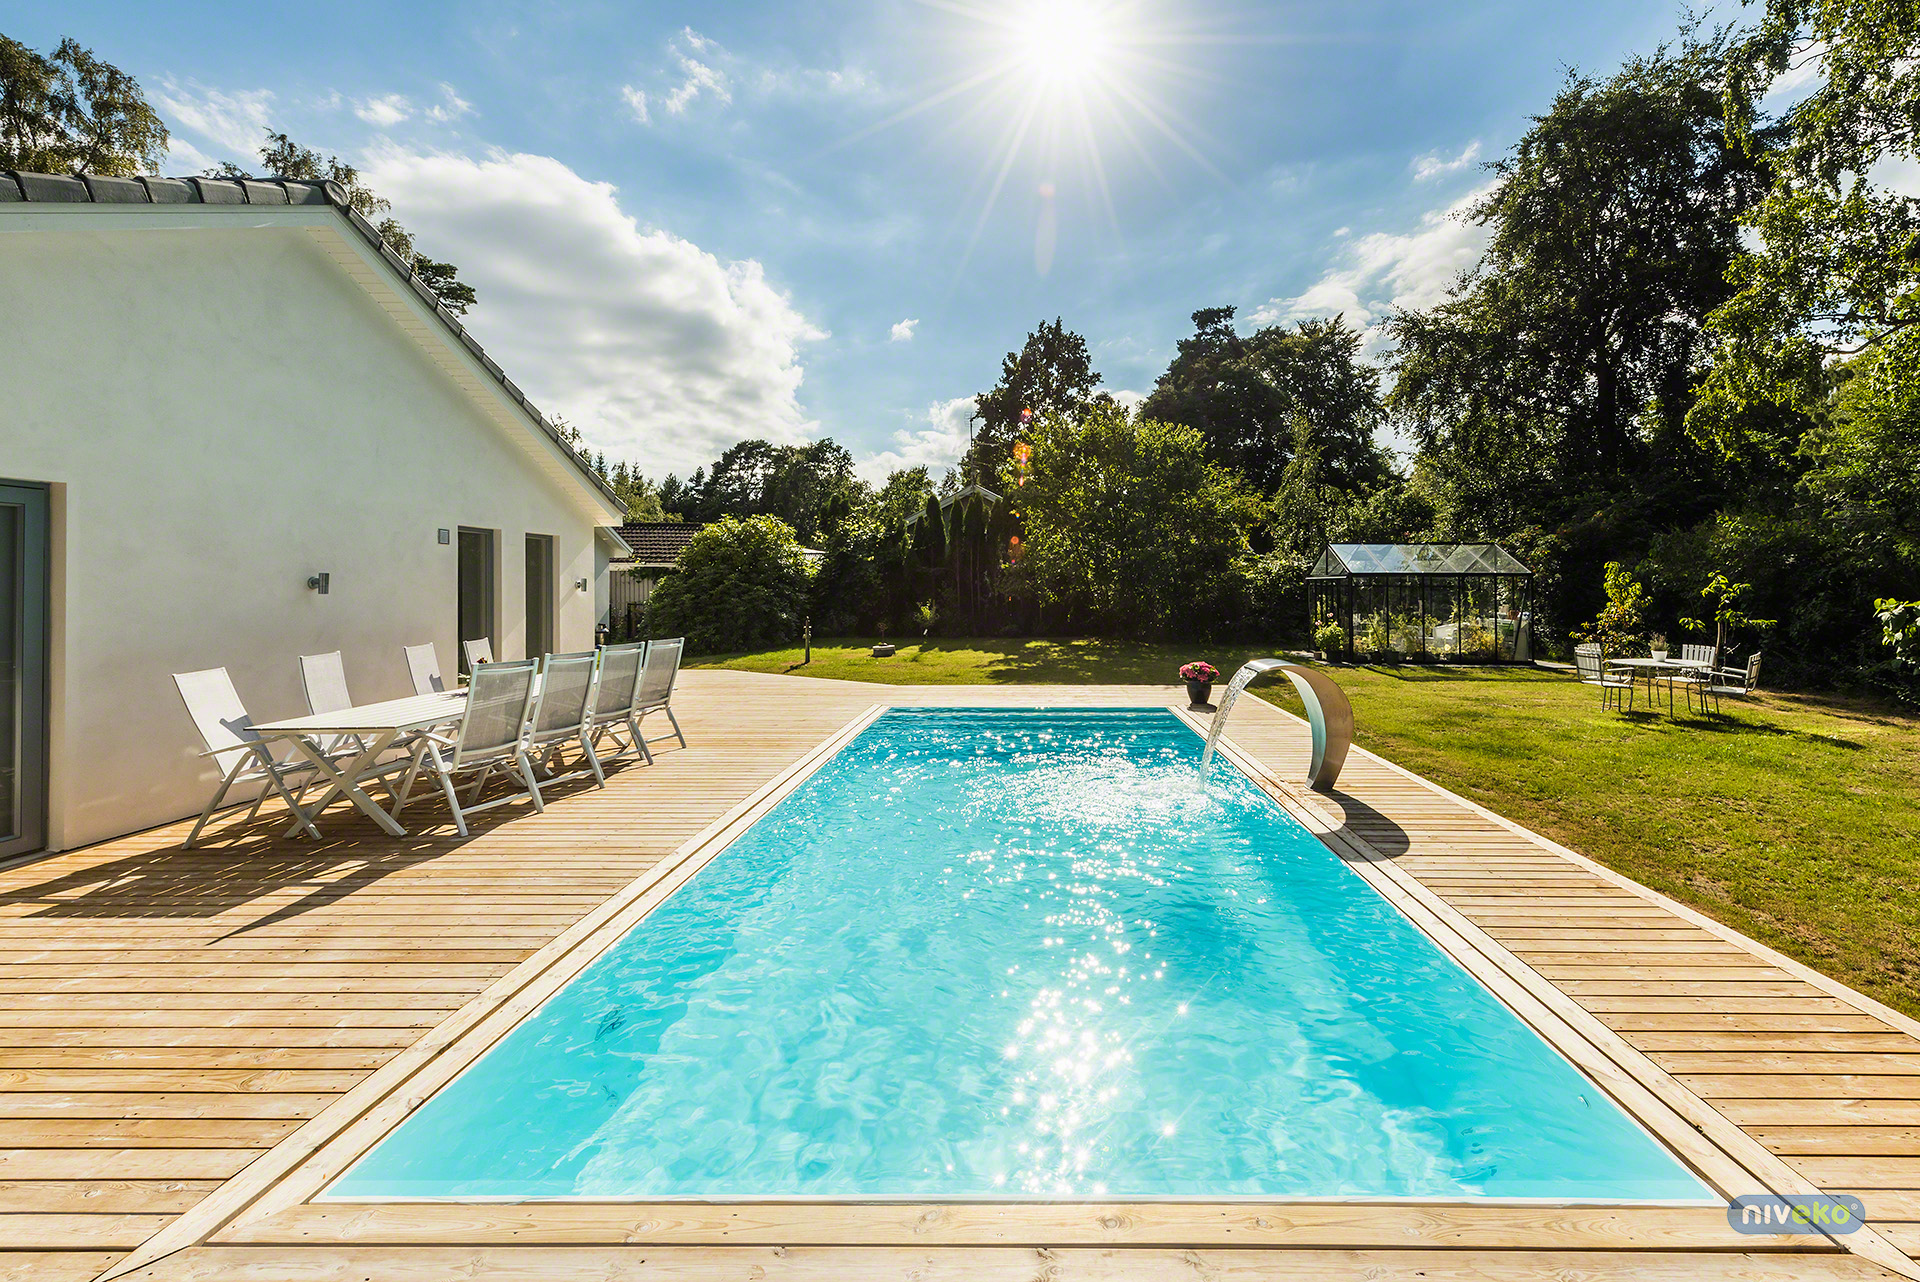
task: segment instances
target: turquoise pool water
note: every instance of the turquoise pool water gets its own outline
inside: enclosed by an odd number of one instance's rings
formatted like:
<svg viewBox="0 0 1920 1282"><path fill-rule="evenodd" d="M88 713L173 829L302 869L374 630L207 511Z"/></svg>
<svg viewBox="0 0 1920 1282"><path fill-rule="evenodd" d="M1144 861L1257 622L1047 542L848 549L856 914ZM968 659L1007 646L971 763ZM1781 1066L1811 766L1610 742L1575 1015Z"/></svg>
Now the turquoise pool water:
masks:
<svg viewBox="0 0 1920 1282"><path fill-rule="evenodd" d="M328 1197L909 1197L1336 1197L1705 1200L1712 1196L1686 1169L1228 762L1217 761L1209 789L1195 788L1201 740L1166 711L936 711L888 712L343 1176Z"/></svg>

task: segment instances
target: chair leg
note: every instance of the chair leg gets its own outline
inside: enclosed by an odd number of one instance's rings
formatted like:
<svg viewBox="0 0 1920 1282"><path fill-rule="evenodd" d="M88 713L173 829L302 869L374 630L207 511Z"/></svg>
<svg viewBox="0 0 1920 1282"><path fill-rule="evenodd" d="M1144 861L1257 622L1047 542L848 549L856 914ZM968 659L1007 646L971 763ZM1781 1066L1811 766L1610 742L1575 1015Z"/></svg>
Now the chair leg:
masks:
<svg viewBox="0 0 1920 1282"><path fill-rule="evenodd" d="M391 814L397 820L409 798L418 776L427 745L423 742L415 748L409 767L396 794Z"/></svg>
<svg viewBox="0 0 1920 1282"><path fill-rule="evenodd" d="M686 741L674 713L669 706L663 709L668 717L680 746L683 748L687 747Z"/></svg>
<svg viewBox="0 0 1920 1282"><path fill-rule="evenodd" d="M638 749L647 765L654 764L654 758L646 741L643 728L644 714L629 717L628 726L630 735L633 743Z"/></svg>
<svg viewBox="0 0 1920 1282"><path fill-rule="evenodd" d="M183 844L183 848L193 848L201 832L216 811L220 802L228 792L241 769L247 764L248 757L244 753L226 775L203 811ZM264 785L261 791L261 800L266 795L267 789ZM254 804L257 811L259 802Z"/></svg>
<svg viewBox="0 0 1920 1282"><path fill-rule="evenodd" d="M587 731L583 729L579 740L585 761L595 777L597 786L604 789L606 785L604 770L591 742L591 737Z"/></svg>
<svg viewBox="0 0 1920 1282"><path fill-rule="evenodd" d="M433 759L434 769L453 816L458 835L464 838L470 835L456 788L453 783L451 776L436 748L430 748L430 753Z"/></svg>
<svg viewBox="0 0 1920 1282"><path fill-rule="evenodd" d="M531 761L523 751L516 754L516 761L521 776L526 785L537 812L543 813L545 808Z"/></svg>

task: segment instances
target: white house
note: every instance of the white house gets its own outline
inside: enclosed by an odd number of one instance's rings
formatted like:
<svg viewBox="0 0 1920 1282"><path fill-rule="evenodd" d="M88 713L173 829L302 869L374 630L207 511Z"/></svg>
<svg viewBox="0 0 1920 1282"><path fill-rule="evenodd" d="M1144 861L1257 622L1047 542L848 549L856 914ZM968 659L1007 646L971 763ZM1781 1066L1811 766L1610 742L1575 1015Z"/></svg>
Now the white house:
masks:
<svg viewBox="0 0 1920 1282"><path fill-rule="evenodd" d="M216 780L169 674L224 665L256 720L305 712L297 656L342 650L352 697L363 702L412 692L401 647L431 640L450 671L463 637L489 636L499 657L590 648L607 600L605 569L624 510L615 496L331 184L58 177L0 172L0 856L73 847L196 813Z"/></svg>

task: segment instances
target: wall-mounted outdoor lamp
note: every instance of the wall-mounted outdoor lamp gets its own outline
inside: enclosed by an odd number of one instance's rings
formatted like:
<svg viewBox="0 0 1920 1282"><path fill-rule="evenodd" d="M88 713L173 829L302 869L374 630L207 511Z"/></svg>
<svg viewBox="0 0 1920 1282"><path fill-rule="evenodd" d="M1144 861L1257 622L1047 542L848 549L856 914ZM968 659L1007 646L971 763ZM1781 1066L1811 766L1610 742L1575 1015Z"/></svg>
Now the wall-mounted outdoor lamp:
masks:
<svg viewBox="0 0 1920 1282"><path fill-rule="evenodd" d="M576 591L585 592L589 589L589 580L585 578L576 579Z"/></svg>
<svg viewBox="0 0 1920 1282"><path fill-rule="evenodd" d="M320 572L310 577L307 581L307 586L321 595L329 594L330 588L330 574L326 572Z"/></svg>
<svg viewBox="0 0 1920 1282"><path fill-rule="evenodd" d="M437 541L439 545L449 545L451 542L451 533L449 529L440 527L437 531Z"/></svg>

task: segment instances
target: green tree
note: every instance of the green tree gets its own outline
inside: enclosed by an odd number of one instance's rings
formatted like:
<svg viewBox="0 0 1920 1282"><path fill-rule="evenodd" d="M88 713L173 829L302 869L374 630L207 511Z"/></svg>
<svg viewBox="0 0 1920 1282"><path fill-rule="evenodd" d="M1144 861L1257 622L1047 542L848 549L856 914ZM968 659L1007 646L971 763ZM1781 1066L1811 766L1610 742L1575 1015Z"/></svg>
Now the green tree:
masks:
<svg viewBox="0 0 1920 1282"><path fill-rule="evenodd" d="M1732 265L1735 294L1712 316L1713 360L1690 426L1732 452L1752 446L1786 455L1796 447L1793 432L1755 430L1755 406L1784 406L1813 413L1826 395L1829 360L1875 348L1889 348L1886 377L1920 385L1920 204L1875 182L1873 175L1885 162L1920 159L1920 8L1903 0L1766 0L1762 20L1731 51L1725 95L1729 134L1772 174L1771 188L1747 221L1758 244ZM1764 118L1760 106L1777 77L1811 67L1816 74L1812 88L1777 121Z"/></svg>
<svg viewBox="0 0 1920 1282"><path fill-rule="evenodd" d="M1292 327L1268 326L1242 339L1233 328L1234 307L1218 307L1193 312L1196 334L1180 342L1177 355L1141 407L1142 416L1195 427L1206 436L1213 459L1237 469L1265 493L1273 490L1292 455L1299 423L1305 422L1331 484L1358 493L1384 479L1390 469L1387 455L1373 439L1385 419L1379 372L1360 357L1362 337L1339 317L1304 320Z"/></svg>
<svg viewBox="0 0 1920 1282"><path fill-rule="evenodd" d="M648 626L654 636L684 635L693 653L714 653L753 650L796 640L808 600L809 574L805 557L791 527L773 516L760 515L741 520L727 515L694 533L676 571L660 580L648 603Z"/></svg>
<svg viewBox="0 0 1920 1282"><path fill-rule="evenodd" d="M1240 476L1208 459L1205 438L1196 429L1132 417L1117 406L1097 406L1077 417L1057 413L1037 419L1033 427L1031 467L1015 501L1026 530L1026 550L1017 571L1043 603L1064 611L1072 625L1115 631L1189 634L1206 628L1212 613L1239 608L1221 599L1237 560L1248 553L1247 529L1262 518L1262 503Z"/></svg>
<svg viewBox="0 0 1920 1282"><path fill-rule="evenodd" d="M0 33L0 168L59 174L84 173L106 176L127 176L155 172L163 162L170 136L165 124L147 102L136 79L101 59L71 38L63 39L50 57Z"/></svg>
<svg viewBox="0 0 1920 1282"><path fill-rule="evenodd" d="M1020 351L1005 354L1000 379L992 388L977 397L973 420L979 424L958 471L966 482L994 486L1031 417L1045 415L1076 416L1091 407L1102 376L1092 369L1087 343L1079 334L1066 330L1060 317L1051 323L1042 322L1026 339Z"/></svg>
<svg viewBox="0 0 1920 1282"><path fill-rule="evenodd" d="M419 252L410 233L390 214L391 205L368 188L357 168L334 156L323 156L292 141L287 134L267 130L267 143L259 152L267 176L298 181L335 182L346 192L349 207L369 222L451 312L462 316L478 300L473 288L458 279L458 269L451 264L430 258ZM242 167L226 161L211 172L215 176L239 179L255 176Z"/></svg>
<svg viewBox="0 0 1920 1282"><path fill-rule="evenodd" d="M1739 248L1741 220L1766 188L1763 165L1727 138L1724 105L1725 39L1687 37L1679 47L1636 58L1604 82L1572 74L1550 108L1495 168L1496 184L1468 215L1492 233L1486 255L1439 306L1390 318L1396 384L1388 405L1442 480L1468 488L1463 507L1498 511L1500 525L1559 519L1578 496L1630 489L1656 509L1702 493L1702 462L1683 433L1705 320L1731 293L1724 276Z"/></svg>

